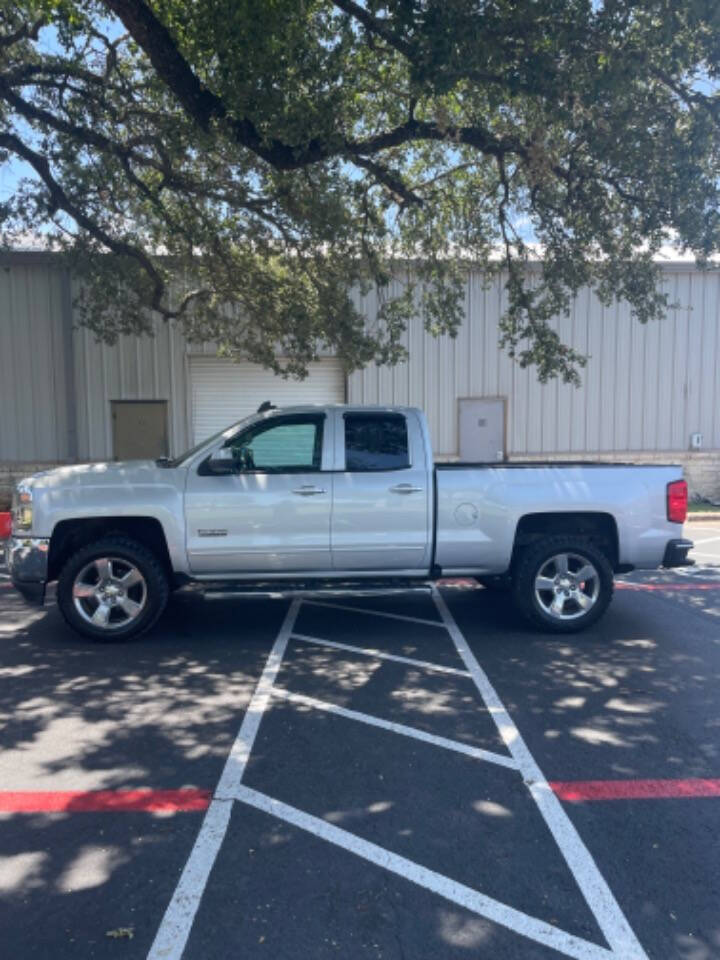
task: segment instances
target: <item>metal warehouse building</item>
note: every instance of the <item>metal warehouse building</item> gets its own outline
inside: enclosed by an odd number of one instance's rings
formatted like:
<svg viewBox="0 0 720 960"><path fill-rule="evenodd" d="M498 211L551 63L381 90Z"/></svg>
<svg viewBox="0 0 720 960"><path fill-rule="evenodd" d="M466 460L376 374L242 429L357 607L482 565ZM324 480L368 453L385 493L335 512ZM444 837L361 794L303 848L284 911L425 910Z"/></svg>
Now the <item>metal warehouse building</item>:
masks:
<svg viewBox="0 0 720 960"><path fill-rule="evenodd" d="M409 360L393 368L369 367L346 376L339 360L328 356L314 364L307 381L286 381L257 366L219 358L213 345L187 342L177 327L158 322L154 337L123 337L115 347L101 344L73 321L72 278L51 253L0 253L0 499L7 491L10 478L40 464L175 454L256 409L259 403L338 402L417 405L427 412L437 457L491 460L503 458L556 457L659 460L683 463L694 492L720 498L720 275L679 261L663 264L665 284L674 305L664 321L644 327L632 319L626 303L604 308L587 289L576 298L570 318L558 320L561 339L590 356L580 389L556 383L538 384L534 370L522 370L498 348L498 321L505 305L501 280L486 289L479 274L469 277L465 320L456 338L428 336L418 317L406 332ZM372 320L376 305L372 296L358 301L363 312Z"/></svg>

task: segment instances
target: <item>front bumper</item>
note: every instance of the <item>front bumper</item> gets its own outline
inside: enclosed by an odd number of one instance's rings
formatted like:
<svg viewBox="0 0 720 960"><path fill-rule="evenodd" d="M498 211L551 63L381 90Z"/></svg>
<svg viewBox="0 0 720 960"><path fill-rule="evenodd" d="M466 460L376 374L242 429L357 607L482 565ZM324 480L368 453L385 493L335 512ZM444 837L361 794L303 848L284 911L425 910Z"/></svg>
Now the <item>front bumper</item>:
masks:
<svg viewBox="0 0 720 960"><path fill-rule="evenodd" d="M47 580L49 546L50 540L46 538L11 537L7 544L6 551L7 563L11 581L27 602L38 605L43 605Z"/></svg>
<svg viewBox="0 0 720 960"><path fill-rule="evenodd" d="M694 546L694 542L686 539L673 539L668 542L666 548L662 563L663 567L693 566L695 561L687 558L687 554Z"/></svg>

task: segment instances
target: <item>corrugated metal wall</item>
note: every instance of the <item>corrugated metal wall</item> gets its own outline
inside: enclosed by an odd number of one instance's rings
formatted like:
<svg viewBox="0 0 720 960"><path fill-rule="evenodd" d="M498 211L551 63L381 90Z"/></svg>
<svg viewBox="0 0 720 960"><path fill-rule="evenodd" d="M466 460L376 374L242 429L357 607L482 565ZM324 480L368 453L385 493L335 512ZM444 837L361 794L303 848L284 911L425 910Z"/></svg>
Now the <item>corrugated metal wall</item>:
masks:
<svg viewBox="0 0 720 960"><path fill-rule="evenodd" d="M405 340L411 359L391 370L372 366L349 376L349 403L411 404L422 407L429 417L435 451L449 457L458 454L457 398L506 396L508 400L508 450L509 454L688 450L691 432L702 432L705 448L720 449L720 275L669 264L665 269L665 283L672 302L677 304L664 321L644 327L632 319L626 303L604 308L588 290L580 292L569 317L559 320L559 334L566 343L591 356L578 389L556 382L540 385L533 369L522 370L497 348L499 319L506 305L501 279L485 290L480 275L471 276L467 288L466 319L456 339L428 337L419 318L412 321ZM357 301L370 320L377 307L372 295Z"/></svg>
<svg viewBox="0 0 720 960"><path fill-rule="evenodd" d="M497 348L498 321L505 304L501 281L484 290L480 275L472 276L467 287L466 319L456 339L429 337L416 317L405 336L411 359L393 369L370 367L349 376L348 399L351 403L397 403L421 406L429 416L436 453L450 457L457 454L457 401L458 397L507 396L509 454L688 450L690 433L702 432L706 449L720 448L720 276L671 263L665 269L670 299L678 303L663 322L645 328L630 319L626 305L604 308L587 291L580 293L570 317L559 322L562 339L591 356L580 390L557 383L538 385L533 369L522 371ZM0 260L0 460L102 459L112 455L110 400L168 400L170 453L178 453L191 444L189 354L213 355L213 346L188 344L174 328L159 322L154 338L125 337L115 346L99 345L87 330L72 329L69 280L51 258L7 253ZM373 295L358 301L371 321L377 307Z"/></svg>
<svg viewBox="0 0 720 960"><path fill-rule="evenodd" d="M80 459L111 459L113 452L112 429L110 413L110 400L168 400L168 434L170 455L174 455L189 447L190 430L188 417L189 407L185 339L170 325L157 321L153 337L122 336L114 346L98 343L87 329L79 328L74 331L74 350L77 397L78 439L78 455Z"/></svg>
<svg viewBox="0 0 720 960"><path fill-rule="evenodd" d="M67 357L70 341L70 324L63 321L64 305L69 304L68 275L40 257L2 254L0 258L0 460L62 460L72 457L74 445Z"/></svg>

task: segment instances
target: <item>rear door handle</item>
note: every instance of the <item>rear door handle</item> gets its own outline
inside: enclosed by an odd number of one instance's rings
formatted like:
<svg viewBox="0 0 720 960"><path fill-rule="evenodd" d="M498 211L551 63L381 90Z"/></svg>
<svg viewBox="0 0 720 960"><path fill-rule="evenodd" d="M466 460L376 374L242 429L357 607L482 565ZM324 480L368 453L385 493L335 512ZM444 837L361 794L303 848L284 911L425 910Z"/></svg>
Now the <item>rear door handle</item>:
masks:
<svg viewBox="0 0 720 960"><path fill-rule="evenodd" d="M390 492L401 494L407 494L423 492L423 488L414 485L410 483L401 483L390 488Z"/></svg>
<svg viewBox="0 0 720 960"><path fill-rule="evenodd" d="M324 494L328 491L324 489L313 485L304 485L300 487L293 489L292 492L297 495L304 496L310 496Z"/></svg>

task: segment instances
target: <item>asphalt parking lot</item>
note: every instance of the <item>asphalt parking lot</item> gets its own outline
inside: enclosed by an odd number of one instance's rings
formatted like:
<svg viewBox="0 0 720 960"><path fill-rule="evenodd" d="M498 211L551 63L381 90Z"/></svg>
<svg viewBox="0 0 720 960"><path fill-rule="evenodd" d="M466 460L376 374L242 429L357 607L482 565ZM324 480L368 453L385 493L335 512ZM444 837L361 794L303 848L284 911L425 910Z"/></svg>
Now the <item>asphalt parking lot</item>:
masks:
<svg viewBox="0 0 720 960"><path fill-rule="evenodd" d="M691 525L698 567L625 577L605 619L584 634L561 638L531 632L498 593L450 583L437 592L331 601L211 600L181 591L153 633L129 644L97 646L69 632L54 607L29 612L0 573L0 713L0 942L7 957L100 958L397 958L401 960L495 958L720 958L720 574L720 525Z"/></svg>

